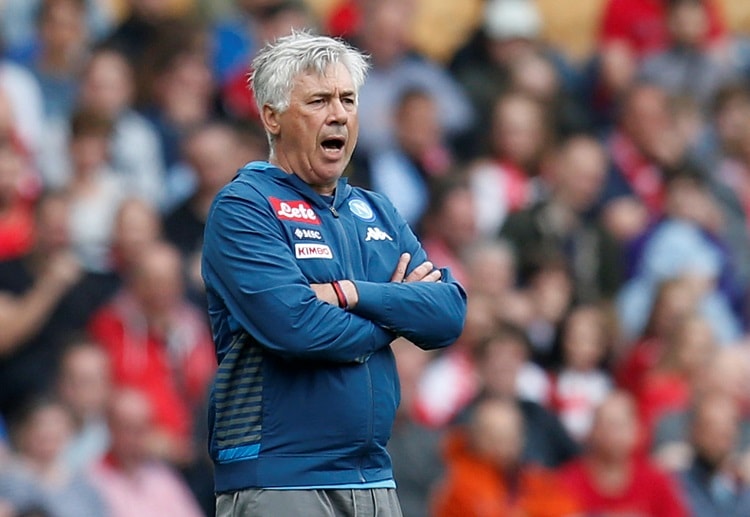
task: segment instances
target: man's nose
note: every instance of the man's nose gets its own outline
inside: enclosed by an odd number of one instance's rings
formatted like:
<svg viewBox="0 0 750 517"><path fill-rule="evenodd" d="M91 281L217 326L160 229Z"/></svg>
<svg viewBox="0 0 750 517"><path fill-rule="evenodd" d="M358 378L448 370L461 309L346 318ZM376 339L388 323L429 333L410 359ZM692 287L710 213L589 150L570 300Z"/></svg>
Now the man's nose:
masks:
<svg viewBox="0 0 750 517"><path fill-rule="evenodd" d="M341 99L337 98L333 98L329 105L329 122L343 125L347 123L348 117L348 112L345 107Z"/></svg>

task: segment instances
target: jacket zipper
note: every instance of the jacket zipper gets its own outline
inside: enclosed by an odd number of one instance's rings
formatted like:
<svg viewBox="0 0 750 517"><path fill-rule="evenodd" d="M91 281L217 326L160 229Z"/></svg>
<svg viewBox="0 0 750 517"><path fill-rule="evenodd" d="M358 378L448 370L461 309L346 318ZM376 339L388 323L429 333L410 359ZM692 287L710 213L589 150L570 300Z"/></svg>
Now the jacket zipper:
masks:
<svg viewBox="0 0 750 517"><path fill-rule="evenodd" d="M358 469L361 482L367 482L363 472L364 461L371 446L373 439L374 415L375 405L372 381L372 377L369 362L365 362L364 366L366 370L369 401L369 408L367 426L367 433L366 440L363 446L362 454L360 455ZM346 263L347 275L353 279L354 275L352 270L351 259L349 252L347 232L338 212L334 206L330 205L328 208L336 220L338 229L344 246L342 246L346 259Z"/></svg>

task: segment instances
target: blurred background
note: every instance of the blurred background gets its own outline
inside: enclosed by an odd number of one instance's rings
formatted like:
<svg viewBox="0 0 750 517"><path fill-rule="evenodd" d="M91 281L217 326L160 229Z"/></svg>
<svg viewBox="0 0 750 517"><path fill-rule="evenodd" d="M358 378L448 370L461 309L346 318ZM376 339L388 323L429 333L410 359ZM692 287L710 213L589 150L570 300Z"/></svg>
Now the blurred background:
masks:
<svg viewBox="0 0 750 517"><path fill-rule="evenodd" d="M175 0L4 0L0 2L0 517L213 516L212 464L207 456L205 407L215 363L199 269L203 227L212 198L245 162L267 158L267 145L247 83L251 59L264 43L300 28L342 37L371 56L372 69L359 97L360 140L347 174L351 183L386 194L417 233L435 264L448 266L470 293L466 329L457 343L445 351L428 353L401 341L393 344L402 381L402 400L390 447L405 516L595 515L737 517L750 516L750 3L744 0Z"/></svg>

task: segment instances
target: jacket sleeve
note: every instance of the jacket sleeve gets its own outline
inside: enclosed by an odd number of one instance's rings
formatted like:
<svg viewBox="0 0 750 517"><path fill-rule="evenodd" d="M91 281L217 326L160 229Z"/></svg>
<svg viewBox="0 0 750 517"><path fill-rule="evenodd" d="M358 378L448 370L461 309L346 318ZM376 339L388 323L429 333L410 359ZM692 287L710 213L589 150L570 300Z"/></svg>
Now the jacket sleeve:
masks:
<svg viewBox="0 0 750 517"><path fill-rule="evenodd" d="M358 304L352 309L353 313L360 315L397 334L408 339L423 349L433 349L445 347L453 343L462 332L466 313L466 294L462 286L453 278L448 269L441 268L441 281L436 283L421 282L401 283L381 283L362 281L355 281L359 296ZM417 238L394 208L393 213L399 222L399 242L402 252L409 252L411 256L408 273L428 259L427 255Z"/></svg>
<svg viewBox="0 0 750 517"><path fill-rule="evenodd" d="M240 197L222 194L213 207L206 226L204 242L204 276L208 287L219 296L236 322L263 346L280 355L290 358L301 358L338 362L359 362L392 341L396 336L371 321L318 300L309 283L299 268L268 207L264 204Z"/></svg>

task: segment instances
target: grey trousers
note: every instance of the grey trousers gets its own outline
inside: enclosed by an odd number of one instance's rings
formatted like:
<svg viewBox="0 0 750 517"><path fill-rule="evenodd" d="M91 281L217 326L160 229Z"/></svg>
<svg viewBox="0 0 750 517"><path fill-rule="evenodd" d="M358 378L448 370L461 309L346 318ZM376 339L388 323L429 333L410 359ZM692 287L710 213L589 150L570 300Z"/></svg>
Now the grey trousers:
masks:
<svg viewBox="0 0 750 517"><path fill-rule="evenodd" d="M388 517L403 517L395 489L379 489L280 490L250 489L217 495L216 517Z"/></svg>

